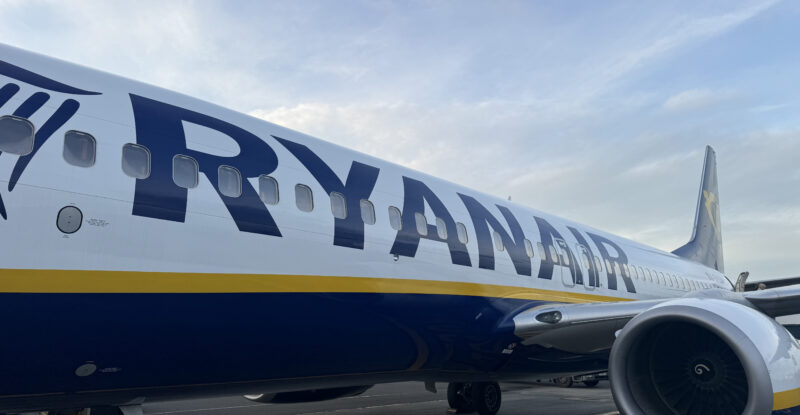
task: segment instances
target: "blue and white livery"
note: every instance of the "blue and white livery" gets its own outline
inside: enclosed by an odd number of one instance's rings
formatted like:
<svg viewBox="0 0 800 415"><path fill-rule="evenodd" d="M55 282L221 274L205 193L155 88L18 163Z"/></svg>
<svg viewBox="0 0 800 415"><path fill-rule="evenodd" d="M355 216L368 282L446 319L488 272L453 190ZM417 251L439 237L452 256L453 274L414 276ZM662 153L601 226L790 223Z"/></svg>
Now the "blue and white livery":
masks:
<svg viewBox="0 0 800 415"><path fill-rule="evenodd" d="M0 45L0 319L0 413L46 412L64 414L109 410L127 414L140 413L144 401L246 393L251 400L276 403L327 399L360 393L377 383L414 380L449 383L449 402L456 409L494 415L501 408L499 381L542 378L609 371L616 403L624 414L739 414L800 413L800 346L773 317L800 313L800 289L792 287L749 293L736 291L724 274L715 153L707 151L692 241L671 253L503 200L183 95L6 46Z"/></svg>

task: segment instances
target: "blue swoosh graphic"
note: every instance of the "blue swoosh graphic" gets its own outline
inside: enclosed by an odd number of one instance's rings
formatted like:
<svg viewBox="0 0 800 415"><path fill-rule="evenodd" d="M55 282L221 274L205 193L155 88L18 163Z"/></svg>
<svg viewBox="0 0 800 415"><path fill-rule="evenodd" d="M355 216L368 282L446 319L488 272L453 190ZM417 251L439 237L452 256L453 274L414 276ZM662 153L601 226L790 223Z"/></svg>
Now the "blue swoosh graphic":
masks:
<svg viewBox="0 0 800 415"><path fill-rule="evenodd" d="M37 92L23 102L14 113L13 115L18 117L25 118L29 118L37 111L49 100L50 96L49 94L42 92Z"/></svg>
<svg viewBox="0 0 800 415"><path fill-rule="evenodd" d="M88 91L73 87L43 76L14 65L0 60L0 74L37 87L56 92L79 95L102 95L98 92Z"/></svg>
<svg viewBox="0 0 800 415"><path fill-rule="evenodd" d="M20 89L19 85L9 83L0 88L0 108L7 103Z"/></svg>
<svg viewBox="0 0 800 415"><path fill-rule="evenodd" d="M12 172L8 185L8 191L12 192L20 177L31 160L43 145L53 134L57 130L63 126L78 110L80 106L79 102L73 99L69 99L64 102L48 120L36 131L34 149L30 154L19 157Z"/></svg>

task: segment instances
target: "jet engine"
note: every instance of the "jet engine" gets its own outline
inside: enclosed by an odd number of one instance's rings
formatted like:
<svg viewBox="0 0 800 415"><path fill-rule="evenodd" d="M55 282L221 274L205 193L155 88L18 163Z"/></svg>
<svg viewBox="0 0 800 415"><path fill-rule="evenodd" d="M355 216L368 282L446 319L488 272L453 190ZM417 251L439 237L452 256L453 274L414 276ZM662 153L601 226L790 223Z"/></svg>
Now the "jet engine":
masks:
<svg viewBox="0 0 800 415"><path fill-rule="evenodd" d="M246 399L257 402L278 404L281 403L295 403L312 402L329 400L360 395L369 389L374 385L367 385L365 386L357 386L307 390L301 391L283 392L267 394L243 395Z"/></svg>
<svg viewBox="0 0 800 415"><path fill-rule="evenodd" d="M682 415L731 415L735 414L760 415L800 405L800 347L790 333L773 319L745 305L729 301L705 298L684 298L666 302L654 307L631 320L619 333L611 351L609 373L614 399L622 414L631 415L677 414Z"/></svg>

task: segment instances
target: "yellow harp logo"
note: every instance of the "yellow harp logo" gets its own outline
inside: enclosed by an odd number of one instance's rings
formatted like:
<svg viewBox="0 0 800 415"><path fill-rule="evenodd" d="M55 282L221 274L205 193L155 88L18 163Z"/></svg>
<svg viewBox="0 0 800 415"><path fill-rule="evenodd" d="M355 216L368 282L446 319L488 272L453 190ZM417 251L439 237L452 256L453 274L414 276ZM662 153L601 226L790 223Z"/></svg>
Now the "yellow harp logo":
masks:
<svg viewBox="0 0 800 415"><path fill-rule="evenodd" d="M716 234L719 234L719 230L716 218L715 212L717 212L718 204L717 198L715 194L706 190L703 190L703 194L705 202L705 208Z"/></svg>

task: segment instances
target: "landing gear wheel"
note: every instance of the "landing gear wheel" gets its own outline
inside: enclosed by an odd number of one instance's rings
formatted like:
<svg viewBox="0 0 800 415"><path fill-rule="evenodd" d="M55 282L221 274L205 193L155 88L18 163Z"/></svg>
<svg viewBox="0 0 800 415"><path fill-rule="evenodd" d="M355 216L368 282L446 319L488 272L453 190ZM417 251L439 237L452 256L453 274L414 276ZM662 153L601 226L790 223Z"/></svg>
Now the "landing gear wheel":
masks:
<svg viewBox="0 0 800 415"><path fill-rule="evenodd" d="M591 388L592 388L598 385L599 384L599 380L590 380L588 381L584 381L582 382L586 387Z"/></svg>
<svg viewBox="0 0 800 415"><path fill-rule="evenodd" d="M470 384L458 383L449 383L447 391L447 398L450 408L454 410L456 414L465 414L474 412L475 410L472 400L472 389Z"/></svg>
<svg viewBox="0 0 800 415"><path fill-rule="evenodd" d="M571 387L573 385L573 381L571 377L561 377L553 379L553 381L556 385L560 387L567 388Z"/></svg>
<svg viewBox="0 0 800 415"><path fill-rule="evenodd" d="M501 390L499 384L495 382L480 382L472 384L472 400L474 407L478 414L483 415L495 415L499 410L501 406Z"/></svg>

